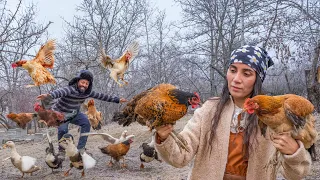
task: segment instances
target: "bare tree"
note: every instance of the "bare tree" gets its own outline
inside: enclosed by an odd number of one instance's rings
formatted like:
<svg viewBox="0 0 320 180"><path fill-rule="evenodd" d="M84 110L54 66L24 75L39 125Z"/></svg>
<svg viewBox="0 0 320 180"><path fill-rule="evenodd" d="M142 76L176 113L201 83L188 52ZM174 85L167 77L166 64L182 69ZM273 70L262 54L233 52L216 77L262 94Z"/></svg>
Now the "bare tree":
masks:
<svg viewBox="0 0 320 180"><path fill-rule="evenodd" d="M100 48L100 43L105 50L107 54L114 58L121 56L128 44L141 36L141 27L143 23L143 14L145 7L147 4L145 0L99 0L95 1L91 0L83 0L77 8L78 13L74 18L73 22L65 22L68 24L66 32L65 42L60 44L61 50L57 52L59 61L56 66L59 70L58 75L67 79L73 77L75 73L81 69L88 69L95 74L94 81L100 83L95 83L94 87L97 91L112 95L115 90L119 96L127 96L127 92L122 89L118 89L117 84L110 80L108 70L101 67L99 58ZM103 109L103 114L108 117L116 106L111 106L107 103L97 103L99 109ZM127 78L131 77L132 72L127 72L131 75Z"/></svg>
<svg viewBox="0 0 320 180"><path fill-rule="evenodd" d="M29 52L36 46L40 44L41 38L45 33L51 22L44 25L38 24L35 21L36 12L34 10L37 8L32 4L26 7L22 8L22 0L20 0L13 11L9 9L5 0L0 0L0 20L1 24L0 31L0 82L4 85L0 87L1 105L1 112L16 111L30 111L32 108L32 101L36 90L26 89L22 86L29 83L27 82L31 80L30 78L25 70L15 69L11 68L11 63L20 59L25 58L27 59L33 57L33 53ZM1 102L6 102L5 104Z"/></svg>

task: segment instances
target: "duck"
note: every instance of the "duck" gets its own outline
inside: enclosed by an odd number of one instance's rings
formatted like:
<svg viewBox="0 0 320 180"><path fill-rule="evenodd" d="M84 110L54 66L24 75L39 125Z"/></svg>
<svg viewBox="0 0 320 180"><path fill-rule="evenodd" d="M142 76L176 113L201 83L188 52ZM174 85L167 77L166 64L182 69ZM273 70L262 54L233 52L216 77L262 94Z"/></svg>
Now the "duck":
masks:
<svg viewBox="0 0 320 180"><path fill-rule="evenodd" d="M47 147L45 151L46 151L46 156L45 161L47 165L48 165L50 169L51 168L53 174L53 170L55 169L59 169L58 168L62 169L62 164L64 160L64 158L59 157L58 154L55 153L52 141L48 131L47 129L47 136L49 143L49 147Z"/></svg>
<svg viewBox="0 0 320 180"><path fill-rule="evenodd" d="M32 174L32 173L41 169L41 167L35 165L37 159L29 156L20 156L17 151L15 145L13 141L7 141L3 146L4 149L8 147L11 148L11 156L8 158L5 159L11 159L12 164L18 169L20 170L22 174L21 178L23 178L25 173L30 173L31 176Z"/></svg>
<svg viewBox="0 0 320 180"><path fill-rule="evenodd" d="M143 148L143 152L140 155L140 160L141 162L140 169L144 169L144 164L142 163L148 163L154 160L155 159L160 162L162 162L162 161L159 157L156 150L155 151L154 144L155 141L153 137L152 140L150 143L143 143L141 144L143 145L139 146Z"/></svg>
<svg viewBox="0 0 320 180"><path fill-rule="evenodd" d="M101 136L104 140L112 144L118 144L125 141L129 139L131 139L135 137L135 135L128 135L128 131L126 130L124 130L120 136L120 138L116 138L109 134L105 133L90 132L86 133L81 133L80 136L93 136L97 135Z"/></svg>
<svg viewBox="0 0 320 180"><path fill-rule="evenodd" d="M94 167L96 163L96 160L94 159L84 151L80 150L78 150L74 143L74 139L72 135L67 133L68 134L64 134L62 138L59 141L59 145L63 147L65 150L66 156L68 156L70 161L70 167L64 174L64 175L66 178L69 174L70 170L74 167L80 170L82 170L81 176L84 177L85 175L85 170L89 169Z"/></svg>

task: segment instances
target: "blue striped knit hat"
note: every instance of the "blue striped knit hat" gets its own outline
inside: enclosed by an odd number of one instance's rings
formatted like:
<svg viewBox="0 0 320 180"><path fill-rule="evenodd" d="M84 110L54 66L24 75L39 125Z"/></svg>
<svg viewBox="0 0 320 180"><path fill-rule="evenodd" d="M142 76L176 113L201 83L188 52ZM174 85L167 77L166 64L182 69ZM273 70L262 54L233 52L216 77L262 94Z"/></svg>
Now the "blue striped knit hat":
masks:
<svg viewBox="0 0 320 180"><path fill-rule="evenodd" d="M264 49L256 46L252 46L246 45L236 50L235 50L231 53L231 57L230 61L229 66L234 63L241 63L245 64L249 66L256 71L262 81L263 82L265 78L267 68L268 68L274 64L271 58Z"/></svg>

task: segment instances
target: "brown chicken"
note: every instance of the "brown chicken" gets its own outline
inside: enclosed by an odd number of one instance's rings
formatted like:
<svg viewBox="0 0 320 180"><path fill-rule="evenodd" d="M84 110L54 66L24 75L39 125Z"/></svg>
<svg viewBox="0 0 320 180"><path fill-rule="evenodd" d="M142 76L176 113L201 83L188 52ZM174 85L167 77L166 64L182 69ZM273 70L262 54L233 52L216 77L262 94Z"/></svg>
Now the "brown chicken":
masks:
<svg viewBox="0 0 320 180"><path fill-rule="evenodd" d="M187 113L188 106L192 105L193 108L197 107L200 103L200 98L198 93L194 93L186 92L179 90L174 86L170 84L161 84L139 94L132 98L124 108L121 112L117 112L114 114L113 121L118 121L119 125L128 126L131 122L137 121L143 125L147 125L151 130L155 127L160 126L166 124L173 124ZM173 131L170 135L174 138L178 145L188 151L190 150L187 148L186 141L182 137L178 135Z"/></svg>
<svg viewBox="0 0 320 180"><path fill-rule="evenodd" d="M287 94L285 95L275 96L259 95L252 98L245 99L244 107L245 111L250 114L254 113L258 116L259 120L259 125L263 134L265 134L267 127L276 133L283 133L290 132L293 138L299 140L303 143L305 148L309 150L311 157L315 158L315 148L314 143L316 142L318 133L315 128L315 119L312 114L314 107L311 102L304 98L300 96L292 94ZM278 151L275 153L269 162L279 166L277 158L280 157Z"/></svg>
<svg viewBox="0 0 320 180"><path fill-rule="evenodd" d="M44 109L37 101L34 106L34 110L37 112L38 118L39 123L43 123L48 127L57 127L64 122L64 114L60 112L49 109Z"/></svg>
<svg viewBox="0 0 320 180"><path fill-rule="evenodd" d="M41 46L41 47L37 54L35 58L31 60L21 60L14 63L12 65L13 68L20 67L26 69L33 80L35 84L33 85L28 85L28 87L33 86L39 86L45 84L51 83L52 84L56 84L56 82L54 78L46 68L48 68L52 69L54 64L54 59L53 52L55 49L55 44L54 40L49 40L45 45Z"/></svg>
<svg viewBox="0 0 320 180"><path fill-rule="evenodd" d="M101 48L101 63L104 68L108 68L110 71L110 77L121 87L124 85L120 83L118 79L118 77L122 80L124 84L128 84L128 82L124 80L124 74L127 70L129 68L129 64L135 57L138 54L139 50L139 46L138 42L135 42L135 41L129 45L126 50L121 57L115 60L113 60L105 53L104 49Z"/></svg>
<svg viewBox="0 0 320 180"><path fill-rule="evenodd" d="M37 117L37 114L35 113L21 113L17 114L13 113L9 113L8 115L7 113L7 118L11 119L12 121L16 122L19 127L24 129L26 128L26 124L31 121L36 117Z"/></svg>
<svg viewBox="0 0 320 180"><path fill-rule="evenodd" d="M130 144L133 142L132 138L129 139L123 142L116 144L110 144L105 147L100 147L98 148L102 151L101 152L110 156L111 156L111 159L109 163L109 166L113 166L113 162L112 159L113 159L117 162L119 162L121 158L122 160L123 158L123 162L121 166L122 168L126 167L124 156L126 155L130 148Z"/></svg>
<svg viewBox="0 0 320 180"><path fill-rule="evenodd" d="M102 122L101 124L102 120L102 113L96 109L95 104L93 99L91 99L89 100L87 105L85 105L87 109L87 112L85 113L88 117L89 121L91 125L94 130L100 130L101 128Z"/></svg>

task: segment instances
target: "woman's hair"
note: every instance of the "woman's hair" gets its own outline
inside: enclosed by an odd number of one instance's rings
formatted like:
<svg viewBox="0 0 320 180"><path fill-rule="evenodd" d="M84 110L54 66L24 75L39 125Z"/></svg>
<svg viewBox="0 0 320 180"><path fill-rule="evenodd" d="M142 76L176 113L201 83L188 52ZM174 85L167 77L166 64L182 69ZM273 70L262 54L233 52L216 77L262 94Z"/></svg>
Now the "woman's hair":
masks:
<svg viewBox="0 0 320 180"><path fill-rule="evenodd" d="M212 145L214 137L217 135L216 132L221 116L223 110L225 106L229 103L230 103L230 93L228 87L228 83L229 82L225 81L224 88L223 86L221 97L219 102L218 102L216 110L214 114L212 127L211 128L210 141L211 145ZM249 154L248 150L252 150L252 141L250 144L250 137L253 136L253 140L256 140L255 136L256 137L258 125L258 119L256 115L252 114L248 116L247 122L248 122L244 132L245 133L244 138L244 148L245 158L248 158ZM256 76L256 79L254 85L253 90L250 96L251 97L258 95L262 93L262 80L258 77L260 76Z"/></svg>

